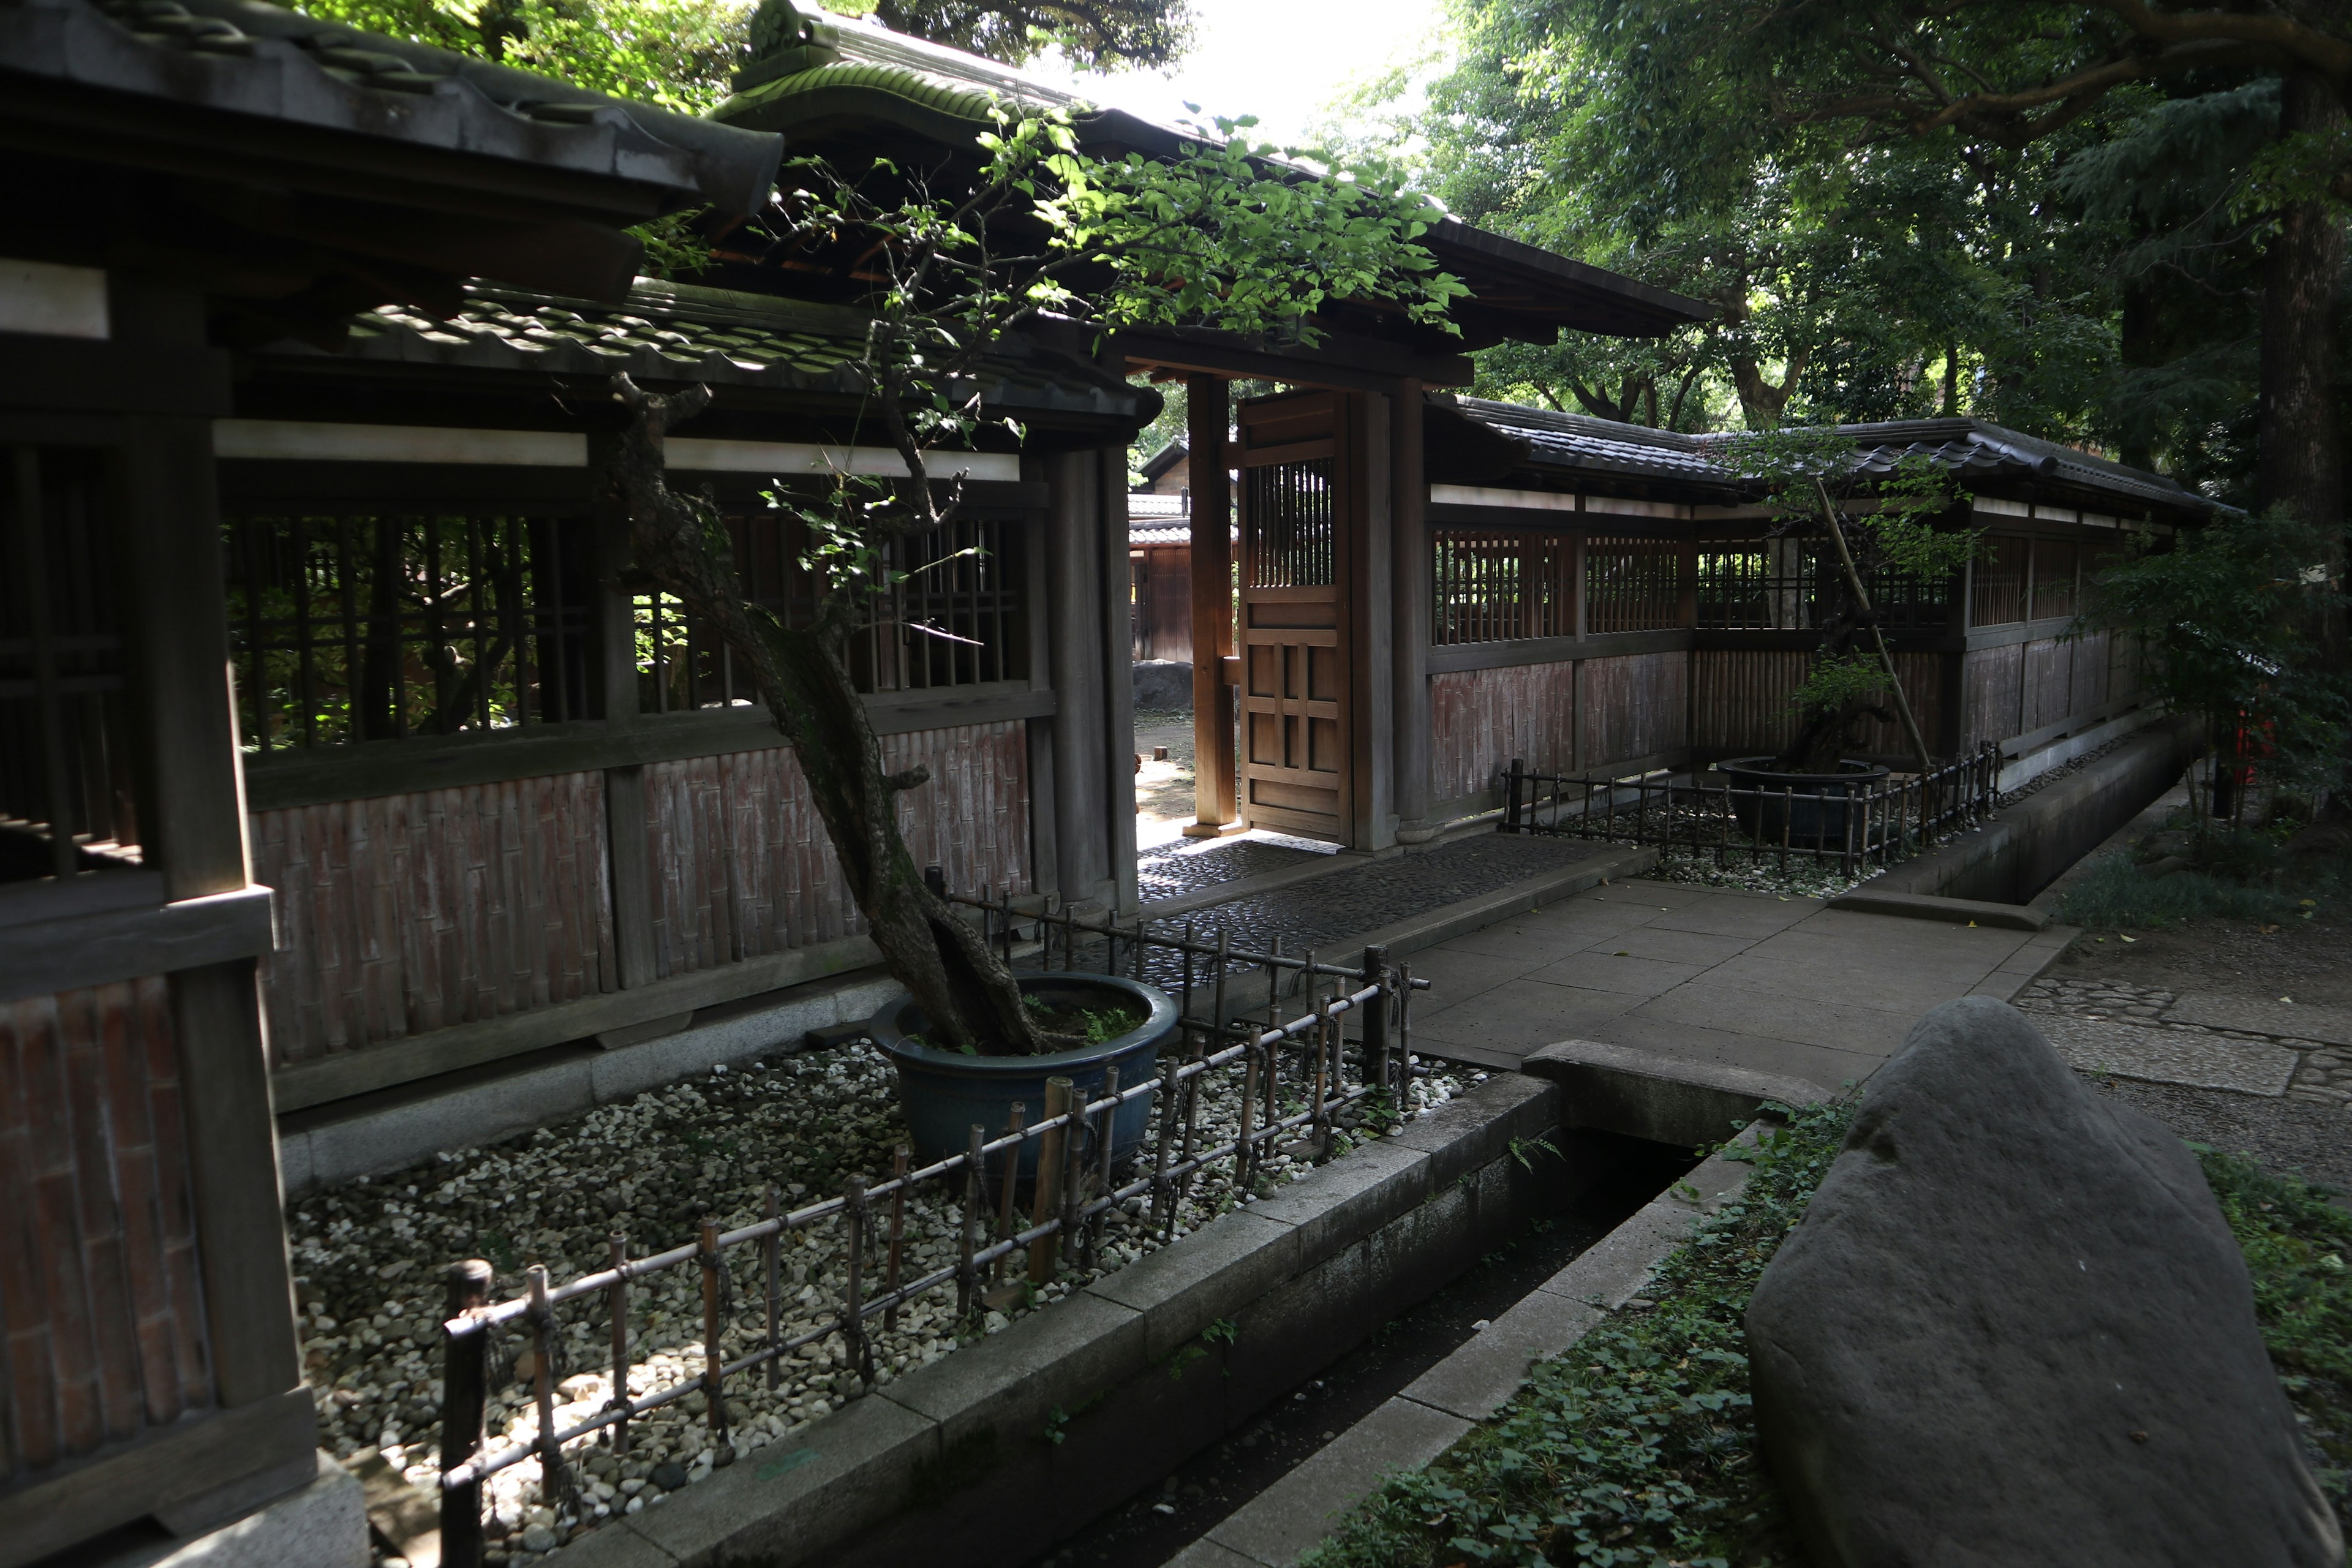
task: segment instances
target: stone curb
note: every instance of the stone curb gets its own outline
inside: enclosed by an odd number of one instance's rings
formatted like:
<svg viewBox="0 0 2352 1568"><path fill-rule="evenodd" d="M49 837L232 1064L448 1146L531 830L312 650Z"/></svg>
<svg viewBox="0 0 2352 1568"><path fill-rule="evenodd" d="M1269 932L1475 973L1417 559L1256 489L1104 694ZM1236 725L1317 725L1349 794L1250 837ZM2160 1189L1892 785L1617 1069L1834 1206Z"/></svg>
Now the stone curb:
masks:
<svg viewBox="0 0 2352 1568"><path fill-rule="evenodd" d="M1169 1561L1169 1568L1288 1568L1328 1535L1340 1515L1392 1474L1426 1466L1503 1407L1525 1383L1534 1363L1560 1355L1638 1293L1663 1261L1688 1237L1694 1219L1718 1210L1743 1191L1753 1167L1719 1151L1413 1382ZM1752 1125L1731 1142L1752 1149L1758 1133Z"/></svg>
<svg viewBox="0 0 2352 1568"><path fill-rule="evenodd" d="M1004 1447L1045 1435L1055 1415L1080 1412L1194 1342L1215 1321L1231 1319L1384 1232L1408 1228L1438 1193L1437 1173L1455 1173L1455 1185L1508 1155L1510 1142L1558 1124L1559 1089L1516 1075L1496 1074L1393 1136L1374 1142L979 1342L885 1384L792 1440L749 1452L725 1470L562 1549L550 1560L558 1568L691 1568L754 1560L769 1568L841 1559L858 1533L902 1518L927 1499L970 1485Z"/></svg>
<svg viewBox="0 0 2352 1568"><path fill-rule="evenodd" d="M1822 1099L1821 1089L1803 1081L1733 1066L1664 1058L1649 1050L1572 1038L1538 1048L1523 1060L1520 1071L1559 1084L1563 1093L1562 1125L1606 1131L1684 1148L1706 1147L1724 1138L1735 1123L1750 1121L1768 1101L1795 1107Z"/></svg>

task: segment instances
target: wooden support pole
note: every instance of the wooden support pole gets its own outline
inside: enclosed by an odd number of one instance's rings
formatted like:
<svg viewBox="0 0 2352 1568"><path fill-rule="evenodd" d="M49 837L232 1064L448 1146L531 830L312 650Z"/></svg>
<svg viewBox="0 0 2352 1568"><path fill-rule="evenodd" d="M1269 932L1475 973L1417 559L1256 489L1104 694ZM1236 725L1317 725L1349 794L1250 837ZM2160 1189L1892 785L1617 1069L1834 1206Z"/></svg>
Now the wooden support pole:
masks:
<svg viewBox="0 0 2352 1568"><path fill-rule="evenodd" d="M626 1279L615 1279L607 1292L613 1369L611 1403L625 1409L629 1402L628 1380L629 1362ZM615 1230L608 1235L608 1265L617 1272L627 1261L626 1235ZM625 1414L613 1426L613 1447L616 1455L626 1455L629 1438L628 1419ZM772 1343L773 1335L773 1285L770 1289ZM774 1368L771 1363L770 1387L774 1387Z"/></svg>
<svg viewBox="0 0 2352 1568"><path fill-rule="evenodd" d="M1193 662L1196 823L1185 830L1192 837L1214 837L1218 829L1236 820L1235 706L1233 688L1225 683L1223 662L1234 649L1233 563L1226 434L1230 419L1227 382L1213 374L1188 377L1192 641Z"/></svg>

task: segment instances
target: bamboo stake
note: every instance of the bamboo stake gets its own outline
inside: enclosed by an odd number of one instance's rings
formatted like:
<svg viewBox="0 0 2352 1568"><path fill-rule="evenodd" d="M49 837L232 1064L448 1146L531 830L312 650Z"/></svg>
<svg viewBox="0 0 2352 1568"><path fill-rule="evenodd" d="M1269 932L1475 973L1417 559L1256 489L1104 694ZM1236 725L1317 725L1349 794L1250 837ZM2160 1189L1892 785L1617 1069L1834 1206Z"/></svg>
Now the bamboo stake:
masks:
<svg viewBox="0 0 2352 1568"><path fill-rule="evenodd" d="M1016 1142L1003 1151L996 1241L1007 1240L1013 1235L1015 1199L1020 1157L1027 1143ZM1011 1104L1008 1132L1016 1136L1023 1131L1025 1124L1025 1103L1017 1101ZM992 1283L1002 1282L1007 1259L1001 1255L991 1266Z"/></svg>
<svg viewBox="0 0 2352 1568"><path fill-rule="evenodd" d="M762 1220L777 1227L762 1239L762 1258L765 1315L763 1348L769 1355L765 1370L766 1387L772 1392L779 1388L782 1359L778 1352L781 1321L781 1257L782 1239L781 1222L781 1194L778 1185L772 1182L767 1184Z"/></svg>
<svg viewBox="0 0 2352 1568"><path fill-rule="evenodd" d="M706 1419L715 1445L727 1442L728 1426L723 1396L724 1356L722 1342L720 1259L719 1246L719 1226L715 1216L705 1216L701 1224L700 1252L704 1329Z"/></svg>
<svg viewBox="0 0 2352 1568"><path fill-rule="evenodd" d="M607 1290L608 1312L610 1318L613 1372L612 1399L625 1411L630 1398L628 1384L629 1362L627 1315L627 1283L625 1278L616 1278ZM608 1263L617 1274L625 1265L627 1257L625 1234L616 1231L608 1236ZM613 1425L614 1453L624 1456L628 1452L629 1426L625 1414Z"/></svg>
<svg viewBox="0 0 2352 1568"><path fill-rule="evenodd" d="M1171 1058L1160 1061L1159 1130L1155 1143L1150 1200L1154 1226L1165 1236L1172 1236L1174 1210L1167 1172L1176 1134L1179 1094L1178 1062Z"/></svg>
<svg viewBox="0 0 2352 1568"><path fill-rule="evenodd" d="M1063 1149L1071 1132L1066 1125L1049 1128L1038 1140L1032 1226L1042 1225L1059 1212L1063 1171ZM1046 1236L1031 1243L1028 1279L1034 1284L1043 1285L1053 1278L1057 1249L1054 1237ZM1047 1079L1044 1121L1050 1121L1067 1113L1072 1100L1072 1080L1063 1076Z"/></svg>
<svg viewBox="0 0 2352 1568"><path fill-rule="evenodd" d="M965 1183L957 1279L959 1320L971 1317L979 1284L973 1258L980 1247L982 1231L982 1182L985 1130L981 1124L971 1125L965 1163Z"/></svg>
<svg viewBox="0 0 2352 1568"><path fill-rule="evenodd" d="M561 1450L556 1442L553 1411L552 1345L552 1310L548 1298L548 1279L544 1266L531 1265L527 1271L531 1307L530 1317L533 1339L533 1378L538 1429L537 1447L541 1461L541 1500L551 1510L560 1509L564 1487L564 1468Z"/></svg>
<svg viewBox="0 0 2352 1568"><path fill-rule="evenodd" d="M1071 1104L1072 1119L1063 1148L1064 1159L1060 1195L1058 1239L1060 1262L1066 1267L1077 1267L1083 1240L1077 1217L1084 1200L1086 1143L1093 1109L1091 1100L1084 1089L1073 1087Z"/></svg>
<svg viewBox="0 0 2352 1568"><path fill-rule="evenodd" d="M1097 1130L1098 1165L1097 1194L1108 1194L1113 1188L1112 1174L1117 1136L1116 1121L1121 1107L1119 1102L1120 1073L1116 1064L1106 1068L1102 1107ZM1086 1251L1087 1267L1095 1266L1106 1236L1108 1209L1098 1210L1087 1228Z"/></svg>
<svg viewBox="0 0 2352 1568"><path fill-rule="evenodd" d="M458 1333L445 1328L441 1465L444 1473L467 1466L481 1457L485 1447L484 1421L488 1393L488 1332ZM479 1479L442 1489L440 1508L443 1560L448 1568L481 1568L484 1551ZM486 1304L494 1274L490 1263L473 1258L452 1265L445 1278L445 1322L453 1322Z"/></svg>
<svg viewBox="0 0 2352 1568"><path fill-rule="evenodd" d="M902 1143L894 1149L892 1176L895 1185L891 1194L887 1237L888 1246L885 1284L886 1294L894 1297L901 1279L906 1190L904 1180L909 1167L910 1149ZM885 1310L884 1322L886 1331L896 1331L898 1319L898 1304L894 1299Z"/></svg>
<svg viewBox="0 0 2352 1568"><path fill-rule="evenodd" d="M1889 681L1903 725L1919 760L1923 775L1934 772L1933 761L1902 685L1899 672L1878 622L1878 617L1862 582L1842 523L1822 479L1816 476L1813 482L1832 540L1835 545L1848 584L1870 629Z"/></svg>
<svg viewBox="0 0 2352 1568"><path fill-rule="evenodd" d="M853 1173L845 1183L845 1210L847 1247L845 1300L842 1328L854 1372L869 1392L874 1380L871 1347L864 1327L863 1261L868 1216L865 1177Z"/></svg>

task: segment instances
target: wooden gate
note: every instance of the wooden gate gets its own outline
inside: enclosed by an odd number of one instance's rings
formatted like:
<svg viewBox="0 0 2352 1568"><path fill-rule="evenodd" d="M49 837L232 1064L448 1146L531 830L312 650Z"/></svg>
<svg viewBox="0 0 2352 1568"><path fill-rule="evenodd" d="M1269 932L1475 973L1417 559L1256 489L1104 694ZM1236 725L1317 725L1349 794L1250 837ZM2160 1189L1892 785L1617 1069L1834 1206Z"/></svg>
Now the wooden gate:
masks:
<svg viewBox="0 0 2352 1568"><path fill-rule="evenodd" d="M1237 412L1242 556L1240 580L1241 701L1240 814L1246 824L1346 843L1352 816L1349 722L1351 649L1347 612L1349 481L1343 398L1336 394L1307 394L1242 405Z"/></svg>

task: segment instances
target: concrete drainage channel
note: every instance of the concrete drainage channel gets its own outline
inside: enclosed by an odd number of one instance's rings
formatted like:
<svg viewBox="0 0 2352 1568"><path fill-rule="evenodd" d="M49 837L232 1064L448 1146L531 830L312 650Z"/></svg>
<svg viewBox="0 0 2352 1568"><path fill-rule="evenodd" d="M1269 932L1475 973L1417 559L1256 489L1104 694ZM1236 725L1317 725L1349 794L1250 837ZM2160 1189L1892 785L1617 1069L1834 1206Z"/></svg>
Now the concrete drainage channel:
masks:
<svg viewBox="0 0 2352 1568"><path fill-rule="evenodd" d="M1687 1150L1594 1133L1602 1175L1555 1214L1535 1215L1457 1279L1392 1320L1285 1395L1279 1394L1240 1430L1205 1449L1035 1563L1034 1568L1159 1568L1215 1526L1248 1508L1336 1439L1465 1345L1689 1171L1696 1160Z"/></svg>
<svg viewBox="0 0 2352 1568"><path fill-rule="evenodd" d="M975 1568L1028 1563L1083 1536L1096 1521L1255 1429L1266 1411L1319 1377L1377 1331L1471 1271L1482 1258L1589 1196L1608 1214L1605 1183L1632 1179L1624 1140L1577 1122L1586 1096L1532 1076L1496 1075L1441 1109L982 1342L883 1387L812 1429L803 1441L772 1449L562 1550L560 1567L830 1563L856 1568L948 1561ZM1638 1131L1666 1131L1686 1151L1696 1117L1725 1135L1731 1117L1764 1097L1741 1082L1684 1097L1659 1111L1638 1085L1625 1091ZM1349 1373L1352 1404L1391 1397L1384 1385L1449 1350L1444 1310L1428 1321L1418 1354ZM1339 1430L1336 1408L1313 1431Z"/></svg>

